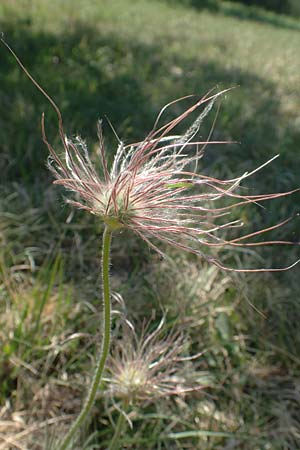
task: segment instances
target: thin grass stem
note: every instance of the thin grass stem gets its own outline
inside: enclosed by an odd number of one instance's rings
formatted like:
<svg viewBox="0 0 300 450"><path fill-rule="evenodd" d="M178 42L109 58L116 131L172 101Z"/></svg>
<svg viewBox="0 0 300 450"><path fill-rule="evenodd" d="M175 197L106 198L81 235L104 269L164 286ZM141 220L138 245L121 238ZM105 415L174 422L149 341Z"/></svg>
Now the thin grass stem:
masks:
<svg viewBox="0 0 300 450"><path fill-rule="evenodd" d="M119 415L114 434L108 448L108 450L117 450L120 448L119 443L119 441L124 429L124 424L126 419L125 417L125 413L121 411Z"/></svg>

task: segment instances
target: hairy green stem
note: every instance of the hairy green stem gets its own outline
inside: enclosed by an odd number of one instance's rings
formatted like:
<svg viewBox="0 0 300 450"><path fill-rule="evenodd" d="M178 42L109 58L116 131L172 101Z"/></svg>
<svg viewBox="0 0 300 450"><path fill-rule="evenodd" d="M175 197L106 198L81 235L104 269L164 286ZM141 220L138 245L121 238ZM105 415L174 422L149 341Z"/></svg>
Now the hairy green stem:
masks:
<svg viewBox="0 0 300 450"><path fill-rule="evenodd" d="M108 450L117 450L119 449L118 442L119 444L119 440L123 431L125 420L125 416L124 412L120 412L118 419L113 437L108 448ZM127 406L127 401L125 405L124 403L125 408L124 408L126 412Z"/></svg>
<svg viewBox="0 0 300 450"><path fill-rule="evenodd" d="M101 379L109 351L110 343L111 312L110 293L109 271L110 251L112 232L108 227L106 227L103 234L102 259L102 272L103 294L104 313L103 328L103 338L101 348L97 360L92 382L86 399L79 415L64 438L57 450L67 450L69 447L76 433L87 417L91 410L94 404L97 392Z"/></svg>

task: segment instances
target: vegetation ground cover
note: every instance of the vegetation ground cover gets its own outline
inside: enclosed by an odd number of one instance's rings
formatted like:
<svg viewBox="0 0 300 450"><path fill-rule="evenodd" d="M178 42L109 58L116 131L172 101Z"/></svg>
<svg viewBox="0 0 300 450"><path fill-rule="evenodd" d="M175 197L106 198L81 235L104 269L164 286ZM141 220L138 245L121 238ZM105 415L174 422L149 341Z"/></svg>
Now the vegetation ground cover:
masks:
<svg viewBox="0 0 300 450"><path fill-rule="evenodd" d="M81 134L92 149L97 145L96 120L107 115L121 138L127 142L144 138L163 104L191 92L201 96L216 85L219 89L236 86L222 101L214 130L214 138L240 141L240 144L209 147L200 170L220 176L251 170L277 153L281 156L254 178L247 188L256 192L281 191L299 187L300 97L299 23L295 20L260 12L248 18L243 12L247 9L228 3L216 13L153 0L51 1L2 1L0 7L0 29L32 74L60 104L68 134ZM53 429L62 431L78 412L99 336L98 310L100 306L99 259L101 228L94 219L62 205L62 192L54 186L45 166L47 154L40 137L40 113L45 110L48 133L58 145L56 118L45 101L28 81L3 46L1 50L0 90L1 194L0 200L1 338L2 345L0 374L1 398L0 448L44 449L46 436L50 448ZM125 300L121 303L115 302L113 307L134 323L138 334L144 320L151 321L154 328L165 313L167 328L180 327L186 337L185 356L203 352L202 357L188 363L184 370L206 388L199 393L134 407L131 412L133 427L123 438L124 448L275 449L294 449L299 447L299 315L299 269L276 275L228 275L192 257L171 251L169 260L162 261L129 235L114 242L112 277L115 292ZM104 387L105 396L99 395L93 421L82 440L82 447L102 449L112 433L116 410L110 394ZM299 195L295 194L265 207L240 211L249 228L270 225L299 211ZM232 264L277 266L296 259L299 247L247 253L223 253L222 257ZM288 226L275 235L299 241L299 221L296 217ZM113 134L105 124L106 145L113 154L116 144ZM206 137L214 119L213 114L204 125L202 135ZM117 315L112 323L116 339L120 330ZM180 111L176 105L169 117Z"/></svg>

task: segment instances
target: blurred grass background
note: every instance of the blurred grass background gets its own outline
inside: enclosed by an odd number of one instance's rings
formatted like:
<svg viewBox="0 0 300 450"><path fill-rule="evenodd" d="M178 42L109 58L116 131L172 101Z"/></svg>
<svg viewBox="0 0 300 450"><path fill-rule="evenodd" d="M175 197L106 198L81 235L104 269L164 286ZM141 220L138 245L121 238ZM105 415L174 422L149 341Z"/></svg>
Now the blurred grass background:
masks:
<svg viewBox="0 0 300 450"><path fill-rule="evenodd" d="M300 22L292 8L289 16L234 2L158 0L51 0L2 0L0 7L0 30L30 72L54 99L61 109L68 135L79 134L86 139L92 152L96 144L96 120L107 115L124 142L143 138L152 126L158 112L165 103L190 93L202 95L215 86L219 89L238 86L223 98L213 135L215 139L240 141L240 145L208 146L201 169L214 176L236 175L253 169L279 152L281 157L249 181L248 188L257 193L290 190L299 186L300 146ZM95 219L63 205L63 191L51 185L52 179L45 166L47 151L41 141L40 114L45 111L48 137L59 148L56 118L49 105L20 70L3 46L0 50L0 296L1 300L0 413L0 449L44 449L54 427L62 432L79 408L92 362L99 326L98 312L100 307L99 264L101 228ZM158 321L165 310L170 328L174 323L185 330L188 354L204 352L189 368L195 379L210 386L203 392L134 409L132 414L133 428L124 437L124 449L242 449L251 450L300 448L300 396L299 267L283 274L227 275L191 256L169 251L170 261L161 261L132 236L115 239L112 256L112 282L115 290L124 298L126 315L138 325L145 319ZM299 193L258 208L240 211L251 229L271 225L299 211ZM299 258L299 248L277 248L258 253L222 252L222 258L234 266L284 266ZM95 434L85 448L103 449L113 429L109 416L117 414L111 400L100 396L89 431ZM288 226L276 232L277 237L299 241L299 221L296 217ZM105 124L106 147L112 156L117 143ZM202 135L206 138L214 116L203 126ZM169 114L179 113L178 105Z"/></svg>

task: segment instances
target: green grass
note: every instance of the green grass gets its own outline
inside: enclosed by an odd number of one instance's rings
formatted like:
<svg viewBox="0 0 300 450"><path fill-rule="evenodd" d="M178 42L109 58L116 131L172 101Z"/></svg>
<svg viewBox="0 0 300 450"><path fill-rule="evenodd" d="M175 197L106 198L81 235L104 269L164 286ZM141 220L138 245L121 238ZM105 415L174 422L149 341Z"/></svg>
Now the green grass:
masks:
<svg viewBox="0 0 300 450"><path fill-rule="evenodd" d="M152 126L158 112L165 103L189 93L202 95L217 85L219 89L238 86L223 98L213 138L240 141L240 145L210 146L200 169L214 175L239 174L252 169L277 153L282 156L247 183L251 190L262 192L289 190L299 186L300 98L299 23L295 20L225 2L218 12L201 11L162 1L131 0L1 1L0 8L0 30L29 70L60 106L68 134L78 133L86 138L91 149L96 145L96 120L107 115L124 142L143 138ZM45 165L47 154L40 137L40 116L45 111L49 139L59 147L56 118L50 107L22 73L5 48L0 47L0 171L0 284L1 314L0 401L0 450L13 445L32 450L44 450L78 412L89 375L98 339L101 290L99 284L100 225L91 217L63 206L62 191L53 186ZM285 274L251 275L227 275L193 257L169 251L170 259L162 261L132 236L126 234L126 239L116 238L113 243L112 288L122 296L124 304L114 303L114 308L135 323L138 332L143 319L158 321L163 312L167 311L167 328L179 327L186 334L186 355L204 351L203 356L187 365L189 375L208 384L204 392L133 407L130 418L134 427L123 435L125 449L196 449L291 450L299 447L299 407L298 380L300 367L299 298L298 268ZM81 448L103 449L113 432L111 416L116 420L117 414L111 396L100 394L92 423L83 435ZM264 211L257 208L240 212L251 229L272 224L299 211L299 193L269 204ZM223 252L222 258L235 265L286 265L299 257L298 247L253 253ZM297 218L275 235L299 241L299 222ZM106 144L112 156L116 147L115 138L105 124ZM200 133L206 138L213 120L211 115ZM118 338L118 320L113 318L114 334ZM165 118L179 112L177 105ZM86 439L93 430L94 438Z"/></svg>

